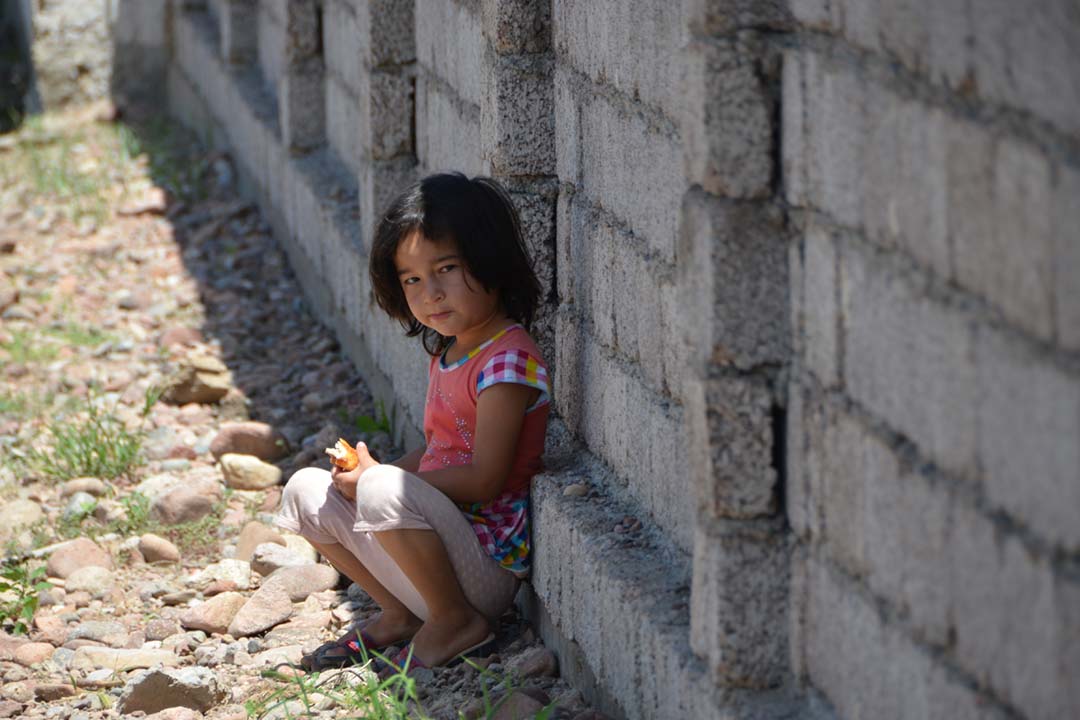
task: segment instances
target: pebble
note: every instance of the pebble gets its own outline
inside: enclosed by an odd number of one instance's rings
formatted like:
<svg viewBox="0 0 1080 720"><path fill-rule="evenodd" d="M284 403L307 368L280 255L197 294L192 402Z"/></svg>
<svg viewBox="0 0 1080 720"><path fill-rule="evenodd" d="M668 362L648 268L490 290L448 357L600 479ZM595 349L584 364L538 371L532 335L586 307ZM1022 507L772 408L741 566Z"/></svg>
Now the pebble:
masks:
<svg viewBox="0 0 1080 720"><path fill-rule="evenodd" d="M162 562L173 563L180 561L180 551L171 541L152 533L145 533L139 539L138 549L148 563Z"/></svg>
<svg viewBox="0 0 1080 720"><path fill-rule="evenodd" d="M242 529L237 540L235 558L241 560L250 561L255 548L259 545L265 543L275 543L285 547L286 542L283 536L275 530L258 521L249 521Z"/></svg>
<svg viewBox="0 0 1080 720"><path fill-rule="evenodd" d="M232 423L224 423L210 446L210 451L216 461L226 454L238 454L254 456L263 461L274 461L288 454L288 443L284 435L267 423L252 421Z"/></svg>
<svg viewBox="0 0 1080 720"><path fill-rule="evenodd" d="M113 586L113 572L103 567L95 566L88 566L74 571L66 578L65 589L70 593L84 591L94 597L100 596Z"/></svg>
<svg viewBox="0 0 1080 720"><path fill-rule="evenodd" d="M66 481L61 487L61 497L68 497L78 493L86 493L95 497L99 497L103 495L107 492L107 485L101 480L94 477L80 477Z"/></svg>
<svg viewBox="0 0 1080 720"><path fill-rule="evenodd" d="M293 609L289 594L279 585L269 585L258 589L236 614L229 625L228 633L235 637L244 637L262 632L287 620L292 614Z"/></svg>
<svg viewBox="0 0 1080 720"><path fill-rule="evenodd" d="M219 458L226 485L235 490L262 490L279 484L282 476L282 470L274 465L267 463L252 455L226 453Z"/></svg>
<svg viewBox="0 0 1080 720"><path fill-rule="evenodd" d="M301 566L313 563L312 559L301 554L289 548L273 543L264 543L257 546L252 554L251 569L258 574L265 576L285 567Z"/></svg>
<svg viewBox="0 0 1080 720"><path fill-rule="evenodd" d="M14 661L21 665L28 667L43 662L51 657L56 648L51 644L43 642L28 642L17 647L13 654Z"/></svg>
<svg viewBox="0 0 1080 720"><path fill-rule="evenodd" d="M180 623L184 628L194 630L202 630L208 633L224 634L235 616L242 606L247 602L247 598L242 594L237 592L228 592L217 595L200 605L188 609L180 617Z"/></svg>
<svg viewBox="0 0 1080 720"><path fill-rule="evenodd" d="M59 548L52 553L47 563L46 570L48 576L64 579L80 568L95 566L112 569L113 565L112 560L108 552L89 539L80 537Z"/></svg>

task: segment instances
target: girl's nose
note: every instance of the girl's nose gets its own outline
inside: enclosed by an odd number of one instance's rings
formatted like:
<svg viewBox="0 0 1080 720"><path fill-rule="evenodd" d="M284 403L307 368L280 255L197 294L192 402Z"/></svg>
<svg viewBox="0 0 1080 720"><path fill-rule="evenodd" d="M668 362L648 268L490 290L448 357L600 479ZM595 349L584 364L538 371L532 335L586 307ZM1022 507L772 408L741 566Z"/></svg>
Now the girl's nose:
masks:
<svg viewBox="0 0 1080 720"><path fill-rule="evenodd" d="M440 281L435 280L428 283L428 299L433 302L437 302L443 300L445 296L445 292Z"/></svg>

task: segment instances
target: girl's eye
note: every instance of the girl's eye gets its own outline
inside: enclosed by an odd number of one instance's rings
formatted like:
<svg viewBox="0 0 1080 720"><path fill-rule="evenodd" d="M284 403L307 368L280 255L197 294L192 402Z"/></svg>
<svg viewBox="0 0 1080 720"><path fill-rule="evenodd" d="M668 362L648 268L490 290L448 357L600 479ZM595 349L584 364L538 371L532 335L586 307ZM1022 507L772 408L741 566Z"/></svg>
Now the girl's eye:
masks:
<svg viewBox="0 0 1080 720"><path fill-rule="evenodd" d="M414 284L418 282L418 278L414 277L410 277L402 280L402 285L410 285Z"/></svg>
<svg viewBox="0 0 1080 720"><path fill-rule="evenodd" d="M439 272L444 274L449 272L457 268L458 266L454 264L449 264L440 267Z"/></svg>

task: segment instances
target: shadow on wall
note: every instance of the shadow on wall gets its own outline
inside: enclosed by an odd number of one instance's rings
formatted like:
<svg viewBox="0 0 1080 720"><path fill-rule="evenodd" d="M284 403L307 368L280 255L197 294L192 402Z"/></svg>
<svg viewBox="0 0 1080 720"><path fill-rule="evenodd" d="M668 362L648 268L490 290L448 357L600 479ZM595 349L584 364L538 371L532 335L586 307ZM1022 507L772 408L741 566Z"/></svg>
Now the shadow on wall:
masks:
<svg viewBox="0 0 1080 720"><path fill-rule="evenodd" d="M35 87L31 49L32 38L31 7L30 0L0 0L0 133L8 132L18 127L26 114L40 111L40 104Z"/></svg>

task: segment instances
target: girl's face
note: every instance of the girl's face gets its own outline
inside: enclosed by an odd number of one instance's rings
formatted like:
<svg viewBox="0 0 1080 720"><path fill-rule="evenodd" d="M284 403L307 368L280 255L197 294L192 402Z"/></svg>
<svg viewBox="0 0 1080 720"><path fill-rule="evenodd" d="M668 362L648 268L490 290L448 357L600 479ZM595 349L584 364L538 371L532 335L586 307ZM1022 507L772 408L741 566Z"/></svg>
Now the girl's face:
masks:
<svg viewBox="0 0 1080 720"><path fill-rule="evenodd" d="M443 336L456 338L459 345L468 347L486 339L486 330L502 317L497 294L485 290L480 282L470 274L455 245L449 242L437 243L428 240L418 231L414 231L399 243L395 256L395 264L408 306L413 315L422 325L434 329Z"/></svg>

